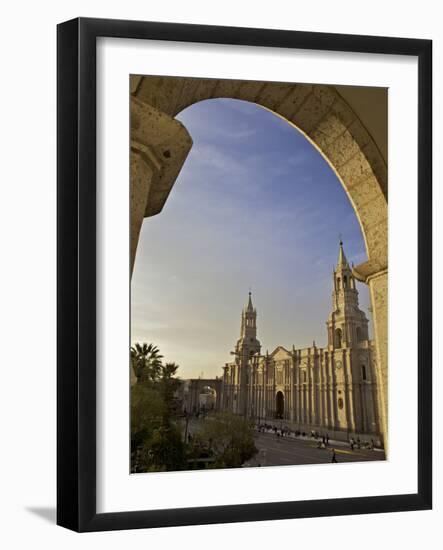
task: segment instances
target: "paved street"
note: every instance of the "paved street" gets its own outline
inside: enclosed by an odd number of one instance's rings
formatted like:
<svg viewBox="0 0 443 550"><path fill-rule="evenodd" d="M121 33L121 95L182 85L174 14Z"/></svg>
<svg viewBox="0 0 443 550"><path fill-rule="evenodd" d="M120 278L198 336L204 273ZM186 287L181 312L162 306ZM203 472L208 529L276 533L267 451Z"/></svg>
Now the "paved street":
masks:
<svg viewBox="0 0 443 550"><path fill-rule="evenodd" d="M353 462L383 460L385 456L383 451L378 450L356 449L351 451L348 444L341 442L330 442L328 449L317 449L318 441L308 438L304 439L298 438L278 438L273 434L261 433L256 435L256 446L259 450L256 456L243 466L259 466L296 465L307 464L330 463L332 456L332 448L335 449L337 462Z"/></svg>
<svg viewBox="0 0 443 550"><path fill-rule="evenodd" d="M347 442L330 440L328 449L317 449L318 441L309 437L278 437L273 433L261 433L255 432L255 438L256 446L259 451L255 456L242 466L246 467L292 465L330 463L332 458L332 449L335 449L337 463L385 460L384 451L380 450L357 449L351 450ZM190 418L188 422L187 434L193 434L198 431L205 419ZM182 429L185 433L185 423L182 419Z"/></svg>

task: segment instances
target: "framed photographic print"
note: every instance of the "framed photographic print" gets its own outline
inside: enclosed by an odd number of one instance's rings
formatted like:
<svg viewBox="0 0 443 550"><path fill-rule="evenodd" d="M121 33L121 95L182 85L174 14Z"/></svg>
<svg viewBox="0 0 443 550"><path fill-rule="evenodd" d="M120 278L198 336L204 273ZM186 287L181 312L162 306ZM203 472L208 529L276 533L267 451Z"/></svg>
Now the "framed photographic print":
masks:
<svg viewBox="0 0 443 550"><path fill-rule="evenodd" d="M58 26L58 524L77 531L91 531L429 509L432 503L431 264L431 165L432 43L426 40L78 18Z"/></svg>

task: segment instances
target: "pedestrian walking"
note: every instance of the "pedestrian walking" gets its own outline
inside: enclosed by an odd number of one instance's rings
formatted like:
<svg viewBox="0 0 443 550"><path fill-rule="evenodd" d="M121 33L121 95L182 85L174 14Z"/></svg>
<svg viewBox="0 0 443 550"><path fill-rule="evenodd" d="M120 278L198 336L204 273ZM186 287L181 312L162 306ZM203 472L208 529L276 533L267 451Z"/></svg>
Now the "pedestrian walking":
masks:
<svg viewBox="0 0 443 550"><path fill-rule="evenodd" d="M335 449L332 449L332 458L331 462L333 463L337 463L338 462L336 456Z"/></svg>

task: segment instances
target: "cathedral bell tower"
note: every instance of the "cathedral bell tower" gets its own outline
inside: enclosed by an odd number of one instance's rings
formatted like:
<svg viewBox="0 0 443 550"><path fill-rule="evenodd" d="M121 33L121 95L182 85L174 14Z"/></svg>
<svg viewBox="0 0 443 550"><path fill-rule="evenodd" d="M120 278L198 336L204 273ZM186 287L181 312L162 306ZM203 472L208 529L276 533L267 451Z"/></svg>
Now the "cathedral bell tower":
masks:
<svg viewBox="0 0 443 550"><path fill-rule="evenodd" d="M328 330L328 345L330 349L337 349L355 346L360 342L368 340L368 321L364 312L359 309L358 296L355 280L343 249L343 242L340 240L339 249L338 261L333 273L333 284L332 301L333 309L327 322Z"/></svg>
<svg viewBox="0 0 443 550"><path fill-rule="evenodd" d="M256 339L257 331L257 326L256 322L257 318L257 313L252 303L251 292L249 292L248 303L242 311L240 339L237 341L236 350L237 354L243 354L248 362L251 356L260 351L261 347L260 342Z"/></svg>
<svg viewBox="0 0 443 550"><path fill-rule="evenodd" d="M235 348L236 363L238 368L238 381L240 388L237 412L247 415L247 388L249 381L249 362L252 356L261 351L261 345L257 338L257 313L252 303L251 292L249 292L248 302L242 311L241 322L241 332Z"/></svg>

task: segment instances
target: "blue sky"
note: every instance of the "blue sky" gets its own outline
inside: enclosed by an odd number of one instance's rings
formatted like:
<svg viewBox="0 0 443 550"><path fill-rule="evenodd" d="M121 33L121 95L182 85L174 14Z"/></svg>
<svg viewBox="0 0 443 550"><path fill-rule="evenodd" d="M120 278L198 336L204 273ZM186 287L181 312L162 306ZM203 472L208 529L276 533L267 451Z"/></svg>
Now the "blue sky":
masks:
<svg viewBox="0 0 443 550"><path fill-rule="evenodd" d="M229 354L239 336L241 311L251 287L258 314L258 337L262 344L262 351L272 351L277 345L307 347L314 341L321 346L326 344L326 320L331 308L332 270L337 260L339 235L342 235L348 260L357 264L367 259L360 227L352 207L339 181L324 159L299 131L272 113L256 105L236 100L216 99L201 102L187 108L176 117L185 125L193 139L193 146L161 214L145 220L142 227L132 281L132 341L152 342L158 345L166 360L178 362L182 378L221 375L221 366L231 358ZM361 308L367 312L369 301L367 288L359 284Z"/></svg>

